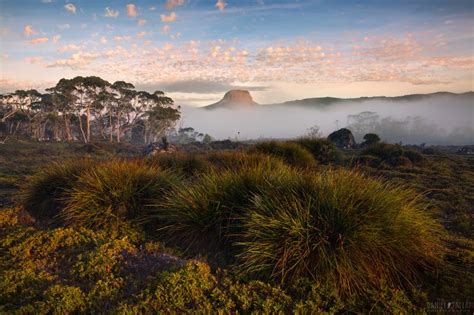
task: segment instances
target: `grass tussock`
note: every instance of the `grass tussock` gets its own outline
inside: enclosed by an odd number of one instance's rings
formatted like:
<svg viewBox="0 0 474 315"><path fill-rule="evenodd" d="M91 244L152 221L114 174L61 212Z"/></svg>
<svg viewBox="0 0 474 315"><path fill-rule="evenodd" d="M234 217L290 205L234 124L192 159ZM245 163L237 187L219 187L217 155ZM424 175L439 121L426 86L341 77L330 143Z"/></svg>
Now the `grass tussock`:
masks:
<svg viewBox="0 0 474 315"><path fill-rule="evenodd" d="M237 171L241 169L252 168L262 168L270 170L281 168L284 164L281 159L261 153L257 152L227 151L222 151L220 152L212 152L205 155L205 159L211 164L214 169L219 170L232 170Z"/></svg>
<svg viewBox="0 0 474 315"><path fill-rule="evenodd" d="M161 154L148 158L147 164L158 167L165 170L171 170L179 173L186 177L190 177L205 172L213 166L205 158L202 154L189 154L177 152L178 153L166 154Z"/></svg>
<svg viewBox="0 0 474 315"><path fill-rule="evenodd" d="M271 159L269 165L264 162L254 166L243 167L238 170L213 170L201 176L194 184L180 189L169 195L164 204L156 207L157 221L164 224L162 231L167 239L178 245L193 252L198 252L206 255L222 251L233 252L231 247L235 234L240 233L242 224L241 220L250 206L253 195L263 188L270 190L275 189L295 173L292 169L281 164L275 168Z"/></svg>
<svg viewBox="0 0 474 315"><path fill-rule="evenodd" d="M255 196L248 218L244 222L241 245L242 251L239 256L242 270L247 273L275 279L284 283L291 283L301 278L308 278L327 281L336 285L341 294L364 293L387 285L398 288L414 287L419 284L425 271L432 271L440 261L441 247L437 236L439 231L438 225L424 212L414 193L349 171L330 171L315 175L303 181L295 181L290 193L283 194L268 190Z"/></svg>
<svg viewBox="0 0 474 315"><path fill-rule="evenodd" d="M295 167L304 168L309 168L314 167L317 163L312 154L306 149L300 145L296 143L290 142L285 142L270 141L266 142L262 142L257 144L249 150L252 152L257 152L280 158L287 164Z"/></svg>
<svg viewBox="0 0 474 315"><path fill-rule="evenodd" d="M325 139L307 138L301 138L293 141L303 147L310 152L317 161L322 164L339 163L343 160L342 155L338 148L330 141Z"/></svg>
<svg viewBox="0 0 474 315"><path fill-rule="evenodd" d="M103 163L85 172L79 176L75 185L67 192L63 218L67 224L97 228L118 228L124 222L132 224L144 224L149 221L149 205L162 199L173 186L179 183L179 177L173 173L148 165L141 161L114 160L109 162Z"/></svg>
<svg viewBox="0 0 474 315"><path fill-rule="evenodd" d="M59 221L58 216L64 206L64 200L66 191L72 188L75 184L79 176L94 166L97 163L91 159L71 160L73 159L59 162L54 162L29 178L26 184L21 191L22 201L25 208L37 221L50 223Z"/></svg>

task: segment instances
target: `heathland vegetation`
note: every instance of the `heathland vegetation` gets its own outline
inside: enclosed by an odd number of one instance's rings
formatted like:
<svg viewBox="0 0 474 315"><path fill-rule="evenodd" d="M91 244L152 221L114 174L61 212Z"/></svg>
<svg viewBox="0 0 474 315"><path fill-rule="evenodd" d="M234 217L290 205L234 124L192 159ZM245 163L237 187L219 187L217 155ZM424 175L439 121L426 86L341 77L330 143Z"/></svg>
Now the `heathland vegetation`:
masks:
<svg viewBox="0 0 474 315"><path fill-rule="evenodd" d="M362 149L340 150L327 140L307 138L284 142L275 141L242 146L240 150L188 152L185 145L180 152L139 158L140 147L131 144L34 142L19 138L0 147L0 185L3 208L0 212L0 312L37 313L178 313L199 311L205 313L338 313L344 312L405 313L435 311L439 301L467 301L473 295L473 232L474 159L441 150L424 151L380 142L373 136L368 136Z"/></svg>

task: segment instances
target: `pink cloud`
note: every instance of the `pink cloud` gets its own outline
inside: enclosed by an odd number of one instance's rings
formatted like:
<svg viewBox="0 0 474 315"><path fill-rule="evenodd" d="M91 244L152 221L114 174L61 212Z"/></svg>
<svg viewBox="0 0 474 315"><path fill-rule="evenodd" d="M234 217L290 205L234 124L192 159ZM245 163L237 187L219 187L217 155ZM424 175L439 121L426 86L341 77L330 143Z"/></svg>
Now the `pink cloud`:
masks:
<svg viewBox="0 0 474 315"><path fill-rule="evenodd" d="M89 52L85 53L83 52L80 52L73 54L70 58L57 60L47 65L47 67L69 67L74 69L78 69L83 68L90 64L92 60L93 61L101 56L99 53L93 52Z"/></svg>
<svg viewBox="0 0 474 315"><path fill-rule="evenodd" d="M181 6L185 4L185 0L167 0L165 4L165 8L169 10L170 10L177 6Z"/></svg>
<svg viewBox="0 0 474 315"><path fill-rule="evenodd" d="M75 44L68 44L70 45L66 45L59 48L58 49L57 51L60 53L62 53L70 51L76 51L81 49L83 47Z"/></svg>
<svg viewBox="0 0 474 315"><path fill-rule="evenodd" d="M177 17L177 14L174 12L172 12L168 15L161 14L160 17L162 22L168 23L176 21Z"/></svg>
<svg viewBox="0 0 474 315"><path fill-rule="evenodd" d="M42 44L47 42L50 40L46 37L43 37L39 38L33 39L29 41L28 42L28 43L33 45Z"/></svg>
<svg viewBox="0 0 474 315"><path fill-rule="evenodd" d="M218 10L223 11L227 5L225 1L223 0L218 0L216 4L215 5L215 6Z"/></svg>
<svg viewBox="0 0 474 315"><path fill-rule="evenodd" d="M136 5L134 4L127 4L126 7L127 13L127 15L129 18L133 18L137 16L138 15L138 11Z"/></svg>
<svg viewBox="0 0 474 315"><path fill-rule="evenodd" d="M23 33L26 37L30 37L30 36L38 34L38 33L36 30L35 31L31 25L26 25L24 28Z"/></svg>
<svg viewBox="0 0 474 315"><path fill-rule="evenodd" d="M42 61L43 58L39 56L34 56L36 57L29 57L25 58L25 61L32 64L37 63L41 61Z"/></svg>

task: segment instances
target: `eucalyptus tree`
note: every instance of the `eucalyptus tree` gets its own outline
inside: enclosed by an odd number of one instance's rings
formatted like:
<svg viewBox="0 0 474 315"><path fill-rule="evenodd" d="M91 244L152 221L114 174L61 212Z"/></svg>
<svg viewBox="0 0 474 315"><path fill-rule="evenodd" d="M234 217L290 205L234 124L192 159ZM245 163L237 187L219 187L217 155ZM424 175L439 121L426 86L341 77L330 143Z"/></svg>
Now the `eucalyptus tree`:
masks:
<svg viewBox="0 0 474 315"><path fill-rule="evenodd" d="M132 104L136 98L137 93L133 84L122 81L117 81L112 84L113 93L116 100L117 101L113 102L112 111L115 117L115 124L116 138L117 142L121 142L121 136L125 127L129 125L132 119L133 119L130 114L134 112L134 108Z"/></svg>
<svg viewBox="0 0 474 315"><path fill-rule="evenodd" d="M63 121L65 130L66 138L67 141L71 141L74 139L73 132L71 125L71 121L74 116L75 112L75 105L77 101L78 97L73 93L74 89L73 85L71 84L71 80L66 79L61 79L55 86L45 90L51 93L51 101L56 109L56 110ZM86 136L83 134L84 140Z"/></svg>
<svg viewBox="0 0 474 315"><path fill-rule="evenodd" d="M35 88L30 90L18 90L13 93L6 94L1 96L2 114L2 122L5 122L8 118L12 116L16 113L20 111L27 112L30 108L31 104L40 100L41 95Z"/></svg>
<svg viewBox="0 0 474 315"><path fill-rule="evenodd" d="M180 107L173 107L174 103L172 99L168 97L166 97L162 91L156 91L148 96L151 103L147 109L145 117L145 126L144 139L145 143L157 141L156 140L160 137L168 130L175 125L175 124L180 118Z"/></svg>
<svg viewBox="0 0 474 315"><path fill-rule="evenodd" d="M30 111L32 110L31 106L41 100L41 94L36 90L32 89L30 90L18 90L13 93L2 95L1 102L1 114L2 112L1 122L7 125L7 129L10 134L15 134L20 128L22 124L28 124Z"/></svg>
<svg viewBox="0 0 474 315"><path fill-rule="evenodd" d="M86 143L90 142L93 136L100 135L111 142L115 140L120 143L123 139L146 142L153 141L166 132L180 117L179 108L174 107L173 100L160 91L152 93L141 91L137 92L132 84L122 81L117 81L112 84L98 77L93 76L87 77L77 77L70 79L62 79L53 87L46 89L47 93L42 95L35 90L24 91L20 90L10 94L0 96L0 130L13 134L17 132L39 139L50 139L71 141L80 138Z"/></svg>
<svg viewBox="0 0 474 315"><path fill-rule="evenodd" d="M110 85L110 83L98 77L93 76L89 77L83 77L79 76L72 79L61 79L55 87L50 89L52 92L57 91L59 96L57 105L67 105L64 107L71 111L78 116L79 128L81 132L83 140L86 143L90 142L91 138L91 120L94 102L97 96L106 86ZM85 114L86 118L86 128L84 131L83 115Z"/></svg>

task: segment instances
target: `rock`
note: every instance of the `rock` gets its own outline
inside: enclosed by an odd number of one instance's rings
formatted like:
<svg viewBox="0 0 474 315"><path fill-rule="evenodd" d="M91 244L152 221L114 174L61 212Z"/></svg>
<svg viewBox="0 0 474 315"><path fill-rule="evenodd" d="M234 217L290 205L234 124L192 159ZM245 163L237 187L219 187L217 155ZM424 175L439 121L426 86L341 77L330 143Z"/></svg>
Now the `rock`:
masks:
<svg viewBox="0 0 474 315"><path fill-rule="evenodd" d="M329 141L333 142L336 146L340 148L347 149L355 148L357 144L356 143L355 139L352 133L349 129L343 128L342 128L330 134L327 138Z"/></svg>
<svg viewBox="0 0 474 315"><path fill-rule="evenodd" d="M145 147L143 151L143 155L146 156L154 156L158 154L167 153L172 153L177 151L176 147L173 145L168 143L166 139L166 137L163 137L161 143L151 143Z"/></svg>

